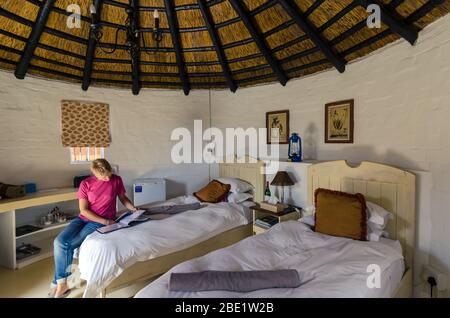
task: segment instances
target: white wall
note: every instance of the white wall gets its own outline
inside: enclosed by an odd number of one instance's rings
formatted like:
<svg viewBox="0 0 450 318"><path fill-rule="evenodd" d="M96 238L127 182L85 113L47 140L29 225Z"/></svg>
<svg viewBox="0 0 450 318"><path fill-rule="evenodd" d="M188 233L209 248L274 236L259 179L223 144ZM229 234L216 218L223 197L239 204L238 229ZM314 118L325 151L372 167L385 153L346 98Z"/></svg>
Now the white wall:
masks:
<svg viewBox="0 0 450 318"><path fill-rule="evenodd" d="M28 77L23 81L16 80L12 74L0 71L0 182L19 184L32 181L37 182L39 188L44 189L71 185L74 176L89 170L89 165L70 165L69 151L61 146L60 100L68 99L96 101L110 103L110 112L112 139L111 147L105 150L105 157L111 162L118 165L120 173L124 178L130 192L133 179L140 177L164 177L168 179L168 197L197 191L209 178L209 170L207 165L186 165L176 166L171 162L170 153L173 144L170 140L172 129L179 127L192 128L194 119L202 119L209 124L208 91L192 92L188 98L180 91L143 90L139 96L133 96L131 91L101 88L91 88L86 92L82 92L81 86Z"/></svg>
<svg viewBox="0 0 450 318"><path fill-rule="evenodd" d="M346 159L355 162L366 160L381 162L409 169L430 171L432 177L431 202L430 211L425 211L430 219L431 227L429 234L419 236L424 239L431 238L430 242L421 242L420 246L429 246L428 255L432 264L450 274L450 238L448 231L450 222L450 19L448 15L421 32L419 42L413 48L405 41L399 41L387 48L348 66L344 75L332 70L306 78L290 81L285 88L280 85L264 86L240 90L234 95L220 91L214 92L212 98L213 125L220 128L233 127L265 127L265 112L289 108L291 132L298 132L304 139L304 150L306 158L319 160ZM351 145L332 145L324 143L324 107L325 103L355 98L355 143ZM287 156L287 147L281 149L281 157Z"/></svg>
<svg viewBox="0 0 450 318"><path fill-rule="evenodd" d="M344 75L332 70L306 78L292 81L285 87L274 85L238 90L236 94L225 91L213 91L212 96L212 109L213 127L265 127L265 112L274 110L291 109L291 131L296 131L304 138L306 158L322 160L345 159L352 161L369 160L391 164L408 169L429 171L431 186L422 192L432 193L429 205L421 201L421 206L427 206L419 216L419 244L421 257L442 270L450 272L450 242L447 229L450 225L450 126L448 122L450 115L450 15L430 26L420 34L419 42L414 48L402 40L372 56L350 65ZM204 165L172 165L169 153L173 144L169 139L173 129L179 127L193 128L193 119L204 119L204 127L209 120L207 91L193 92L187 97L176 91L143 90L137 98L127 90L103 89L92 88L85 93L76 85L27 77L25 81L17 81L11 73L0 72L0 181L11 183L37 182L40 189L71 185L73 176L86 171L89 167L69 165L69 152L60 145L60 100L65 99L80 99L110 103L113 145L106 151L106 158L120 167L120 172L129 186L136 177L162 176L169 179L169 196L193 192L208 180L208 167ZM351 145L324 145L324 103L350 98L355 98L355 143ZM287 149L282 148L282 157L286 157Z"/></svg>

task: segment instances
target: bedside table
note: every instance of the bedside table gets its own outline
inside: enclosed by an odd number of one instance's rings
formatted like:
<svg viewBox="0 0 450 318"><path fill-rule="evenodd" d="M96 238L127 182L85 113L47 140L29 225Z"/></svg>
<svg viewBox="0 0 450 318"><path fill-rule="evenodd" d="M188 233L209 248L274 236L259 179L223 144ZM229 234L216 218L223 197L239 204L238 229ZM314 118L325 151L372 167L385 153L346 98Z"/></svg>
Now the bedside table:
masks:
<svg viewBox="0 0 450 318"><path fill-rule="evenodd" d="M257 207L252 207L254 208L251 208L253 215L253 234L255 235L263 233L269 229L256 224L256 220L259 219L269 216L276 218L277 220L276 224L287 221L292 220L297 220L299 219L301 215L299 211L283 212L277 213Z"/></svg>

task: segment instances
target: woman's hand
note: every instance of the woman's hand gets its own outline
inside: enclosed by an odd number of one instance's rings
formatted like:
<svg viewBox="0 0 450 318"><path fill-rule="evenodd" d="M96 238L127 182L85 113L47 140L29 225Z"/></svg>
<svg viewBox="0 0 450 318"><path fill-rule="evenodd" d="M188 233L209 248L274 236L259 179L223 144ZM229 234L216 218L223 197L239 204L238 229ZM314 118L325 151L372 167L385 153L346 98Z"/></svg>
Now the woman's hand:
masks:
<svg viewBox="0 0 450 318"><path fill-rule="evenodd" d="M120 202L130 211L134 212L138 211L138 208L134 206L132 202L127 198L125 194L121 194L123 195L118 195Z"/></svg>

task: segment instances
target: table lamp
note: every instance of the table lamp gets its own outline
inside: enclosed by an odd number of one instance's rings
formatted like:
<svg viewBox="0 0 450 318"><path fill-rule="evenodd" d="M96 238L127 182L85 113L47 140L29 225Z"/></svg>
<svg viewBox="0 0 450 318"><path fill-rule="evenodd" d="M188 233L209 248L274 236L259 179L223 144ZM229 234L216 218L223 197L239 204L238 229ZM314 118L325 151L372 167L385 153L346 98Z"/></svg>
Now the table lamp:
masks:
<svg viewBox="0 0 450 318"><path fill-rule="evenodd" d="M284 204L284 188L282 188L286 186L290 186L294 185L294 181L290 178L289 174L285 171L279 171L271 183L272 187L273 186L281 187L280 203Z"/></svg>

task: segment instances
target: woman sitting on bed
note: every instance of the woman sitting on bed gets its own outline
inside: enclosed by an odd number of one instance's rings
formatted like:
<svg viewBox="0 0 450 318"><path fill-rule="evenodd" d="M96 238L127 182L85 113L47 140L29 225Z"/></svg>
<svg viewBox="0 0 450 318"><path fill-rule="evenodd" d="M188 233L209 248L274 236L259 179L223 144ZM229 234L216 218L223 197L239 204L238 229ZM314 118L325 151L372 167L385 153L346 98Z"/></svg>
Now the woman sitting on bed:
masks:
<svg viewBox="0 0 450 318"><path fill-rule="evenodd" d="M80 215L71 222L67 228L58 235L54 242L55 275L52 284L52 290L48 296L57 298L66 297L70 292L67 283L67 279L71 274L71 266L73 258L73 253L76 248L80 247L86 237L97 229L103 226L113 224L116 217L116 199L117 197L128 210L136 211L137 209L125 195L125 189L121 177L113 174L111 166L105 159L99 159L92 162L91 170L94 175L81 182L78 194Z"/></svg>

